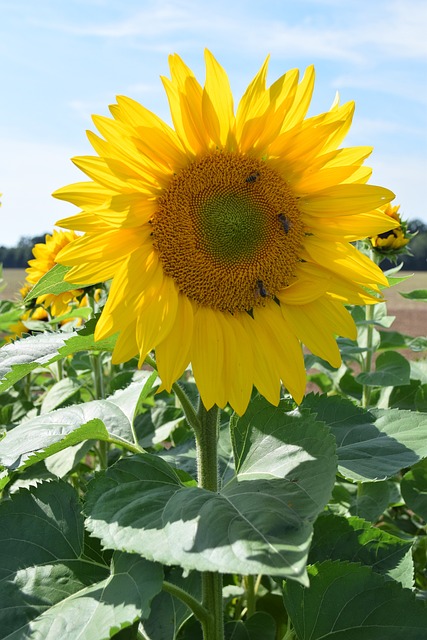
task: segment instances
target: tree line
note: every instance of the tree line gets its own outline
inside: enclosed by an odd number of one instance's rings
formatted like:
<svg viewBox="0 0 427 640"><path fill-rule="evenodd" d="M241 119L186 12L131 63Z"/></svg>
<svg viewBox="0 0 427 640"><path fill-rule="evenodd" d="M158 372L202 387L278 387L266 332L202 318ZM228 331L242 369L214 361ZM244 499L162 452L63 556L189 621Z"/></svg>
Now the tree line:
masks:
<svg viewBox="0 0 427 640"><path fill-rule="evenodd" d="M402 256L401 260L404 264L404 270L423 271L427 271L427 224L420 220L416 219L408 223L409 232L418 234L411 241L409 247L412 255L408 255ZM29 236L21 237L16 247L8 247L0 246L0 262L4 268L26 268L28 261L33 258L32 250L35 244L45 242L45 235L30 237ZM382 266L384 269L389 267L388 261L383 261Z"/></svg>

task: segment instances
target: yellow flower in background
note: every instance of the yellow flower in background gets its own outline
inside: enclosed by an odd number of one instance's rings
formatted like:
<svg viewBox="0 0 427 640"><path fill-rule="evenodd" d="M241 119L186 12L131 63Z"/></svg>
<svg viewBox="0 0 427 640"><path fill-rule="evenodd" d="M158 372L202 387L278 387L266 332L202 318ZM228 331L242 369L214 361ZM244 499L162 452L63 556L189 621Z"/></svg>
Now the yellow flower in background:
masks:
<svg viewBox="0 0 427 640"><path fill-rule="evenodd" d="M411 236L408 232L406 223L402 221L399 212L400 205L393 206L389 203L379 209L385 213L385 214L398 223L397 227L369 238L373 247L382 253L399 252L410 242Z"/></svg>
<svg viewBox="0 0 427 640"><path fill-rule="evenodd" d="M293 69L266 87L267 59L235 109L227 75L210 52L206 50L206 80L204 88L177 54L170 57L171 79L163 78L174 129L132 99L120 96L111 108L113 119L96 115L93 120L102 137L88 133L97 155L73 160L91 179L58 190L54 195L82 207L82 212L57 223L62 227L85 232L59 252L56 261L72 267L66 280L83 285L113 278L109 296L96 328L96 340L119 333L112 361L122 363L138 353L141 366L147 353L155 348L158 371L167 390L190 363L205 408L229 403L240 415L246 410L253 386L274 405L279 401L281 380L298 403L304 394L306 377L301 343L336 367L341 363L335 335L356 338L356 329L345 303L363 304L378 301L371 293L388 284L380 269L351 245L352 241L388 231L397 224L381 211L372 211L394 198L389 190L366 184L372 171L363 165L371 147L338 148L350 126L355 105L334 103L329 111L306 119L314 84L314 70L310 66L300 82L298 71Z"/></svg>
<svg viewBox="0 0 427 640"><path fill-rule="evenodd" d="M54 230L52 235L47 234L45 238L45 243L39 243L34 246L33 251L34 259L28 261L29 268L26 269L27 274L26 281L26 285L33 285L37 284L41 277L47 273L56 263L56 258L60 250L79 237L73 230L67 232ZM36 304L50 310L52 317L58 317L67 313L70 309L70 304L77 296L81 295L82 290L73 290L58 295L48 294L40 296L36 299ZM24 298L28 291L22 294Z"/></svg>

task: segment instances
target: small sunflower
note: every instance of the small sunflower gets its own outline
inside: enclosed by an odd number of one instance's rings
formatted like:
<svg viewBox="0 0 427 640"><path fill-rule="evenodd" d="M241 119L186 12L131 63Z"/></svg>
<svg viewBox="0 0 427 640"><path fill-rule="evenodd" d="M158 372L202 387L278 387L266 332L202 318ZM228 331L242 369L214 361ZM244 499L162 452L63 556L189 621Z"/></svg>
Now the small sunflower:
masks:
<svg viewBox="0 0 427 640"><path fill-rule="evenodd" d="M266 87L267 59L244 93L235 113L227 74L210 52L206 51L206 80L204 88L177 54L170 57L171 79L162 78L170 106L174 129L134 100L121 96L111 108L113 119L96 115L93 120L102 137L89 132L89 138L98 156L73 159L91 179L58 190L54 195L80 206L81 213L59 221L59 226L85 233L64 248L56 260L71 267L66 280L83 284L113 278L109 297L96 327L96 340L119 332L112 361L123 362L138 354L141 366L148 352L155 349L159 374L168 390L190 363L205 408L229 403L240 415L246 410L253 386L274 405L280 400L281 380L298 403L303 397L306 377L301 343L336 367L341 363L335 335L356 337L356 327L344 304L376 302L375 292L388 283L379 268L352 246L352 241L386 231L397 224L382 212L372 211L394 198L388 189L366 184L372 171L363 165L371 147L338 148L350 126L355 105L334 103L329 111L306 119L314 84L314 70L310 66L300 82L297 69L289 71L270 86Z"/></svg>
<svg viewBox="0 0 427 640"><path fill-rule="evenodd" d="M24 288L30 289L34 285L56 264L56 257L61 250L79 237L74 231L60 231L54 230L52 235L47 234L45 237L45 243L37 243L34 247L32 251L34 259L28 261L29 266L26 270L27 275L25 285L21 292L24 298L27 292L23 294ZM51 294L47 294L40 296L36 299L36 304L50 310L52 317L58 317L67 313L70 309L70 303L82 294L82 290L74 290L57 295Z"/></svg>
<svg viewBox="0 0 427 640"><path fill-rule="evenodd" d="M399 212L400 205L393 206L389 203L379 209L397 223L396 227L392 229L374 236L370 237L370 241L376 252L386 257L390 255L400 255L405 252L404 248L410 241L413 234L410 234L407 227L407 223L401 219Z"/></svg>

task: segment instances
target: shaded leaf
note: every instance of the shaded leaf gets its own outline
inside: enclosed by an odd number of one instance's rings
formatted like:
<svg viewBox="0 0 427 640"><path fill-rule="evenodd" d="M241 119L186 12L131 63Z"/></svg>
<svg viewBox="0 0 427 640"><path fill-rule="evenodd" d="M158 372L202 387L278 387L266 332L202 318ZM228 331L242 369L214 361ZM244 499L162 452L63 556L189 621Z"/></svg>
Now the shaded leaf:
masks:
<svg viewBox="0 0 427 640"><path fill-rule="evenodd" d="M402 496L408 507L421 517L427 522L427 459L425 459L413 466L411 470L404 475L401 482L401 486Z"/></svg>
<svg viewBox="0 0 427 640"><path fill-rule="evenodd" d="M225 626L225 640L261 640L275 640L276 636L276 625L274 620L268 613L262 612L255 612L251 617L244 621L229 622Z"/></svg>
<svg viewBox="0 0 427 640"><path fill-rule="evenodd" d="M340 473L349 478L361 481L382 480L393 476L402 469L411 466L427 455L427 414L393 409L385 411L372 409L368 411L354 405L351 401L337 397L316 396L310 393L303 401L302 407L308 408L316 414L317 418L330 426L337 443L338 465Z"/></svg>
<svg viewBox="0 0 427 640"><path fill-rule="evenodd" d="M6 640L23 640L69 638L108 639L116 631L131 624L141 616L149 616L151 600L162 586L162 568L138 557L118 552L112 557L111 570L85 553L85 542L83 524L78 497L70 485L60 482L47 482L28 491L22 490L11 499L0 504L0 515L2 520L0 554L0 638Z"/></svg>
<svg viewBox="0 0 427 640"><path fill-rule="evenodd" d="M355 562L367 565L380 574L387 575L408 588L413 588L413 567L411 553L412 541L404 540L373 526L368 522L355 516L347 518L328 513L320 515L314 526L314 534L309 556L309 563L313 564L323 562L327 560L337 560Z"/></svg>
<svg viewBox="0 0 427 640"><path fill-rule="evenodd" d="M147 640L175 640L177 634L183 623L191 617L192 613L188 607L179 599L174 597L165 591L160 591L152 601L151 614L143 623L143 632ZM184 577L181 570L174 568L165 571L165 580L178 586L201 602L201 577L199 573L193 572Z"/></svg>
<svg viewBox="0 0 427 640"><path fill-rule="evenodd" d="M427 626L427 608L422 602L417 600L411 590L402 588L400 584L385 578L368 567L353 563L327 561L309 568L310 588L306 588L288 580L284 586L284 601L299 640L378 640L383 637L389 640L420 640L424 637Z"/></svg>
<svg viewBox="0 0 427 640"><path fill-rule="evenodd" d="M101 477L96 478L90 483L85 510L88 528L107 548L120 549L139 553L149 559L190 570L248 574L263 573L286 576L305 582L305 565L312 529L312 523L328 501L334 481L336 468L333 439L326 428L311 416L303 416L298 413L286 414L281 407L276 408L261 398L256 398L246 415L233 424L234 447L238 464L238 475L216 493L193 486L185 486L173 468L157 456L147 454L121 460Z"/></svg>
<svg viewBox="0 0 427 640"><path fill-rule="evenodd" d="M410 365L407 359L400 354L394 351L386 351L378 356L375 365L375 371L359 373L356 377L357 382L363 385L372 386L392 386L409 384L410 378Z"/></svg>

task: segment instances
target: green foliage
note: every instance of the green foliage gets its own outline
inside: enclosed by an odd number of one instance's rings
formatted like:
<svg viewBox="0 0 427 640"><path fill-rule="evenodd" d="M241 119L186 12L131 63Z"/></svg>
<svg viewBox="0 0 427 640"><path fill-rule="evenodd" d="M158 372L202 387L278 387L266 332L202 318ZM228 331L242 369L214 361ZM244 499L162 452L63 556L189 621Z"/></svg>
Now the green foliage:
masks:
<svg viewBox="0 0 427 640"><path fill-rule="evenodd" d="M427 627L427 608L423 602L417 601L411 590L402 588L397 582L388 580L367 566L356 563L337 561L325 561L309 568L310 588L301 587L290 581L284 585L284 600L299 640L316 640L321 638L325 640L379 640L377 638L421 640Z"/></svg>
<svg viewBox="0 0 427 640"><path fill-rule="evenodd" d="M138 556L119 552L112 555L110 563L101 551L94 548L84 535L83 522L78 496L69 484L61 482L46 482L30 490L24 490L0 504L0 515L3 525L1 529L0 561L2 580L2 597L0 601L0 638L10 640L23 640L39 637L49 640L77 637L107 639L114 633L138 620L149 616L151 599L160 591L163 577L161 567L145 561Z"/></svg>
<svg viewBox="0 0 427 640"><path fill-rule="evenodd" d="M227 407L220 412L214 470L218 467L219 486L214 491L199 486L201 433L197 389L188 370L169 394L162 388L152 361L138 372L136 359L118 366L110 362L116 336L95 343L96 314L86 309L85 325L77 330L46 323L34 327L35 333L0 348L0 640L57 640L105 640L217 640L206 590L222 573L225 640L333 640L424 639L427 620L427 339L394 331L385 303L351 310L359 331L357 340L339 340L344 364L337 370L310 353L305 356L310 380L322 393L308 393L298 408L286 393L275 408L255 392L244 416L233 415ZM29 298L77 287L63 282L66 267L55 267L32 291ZM0 329L9 327L21 311L10 301L0 302ZM423 305L425 290L406 295L415 303ZM390 285L399 283L398 268L389 274Z"/></svg>

